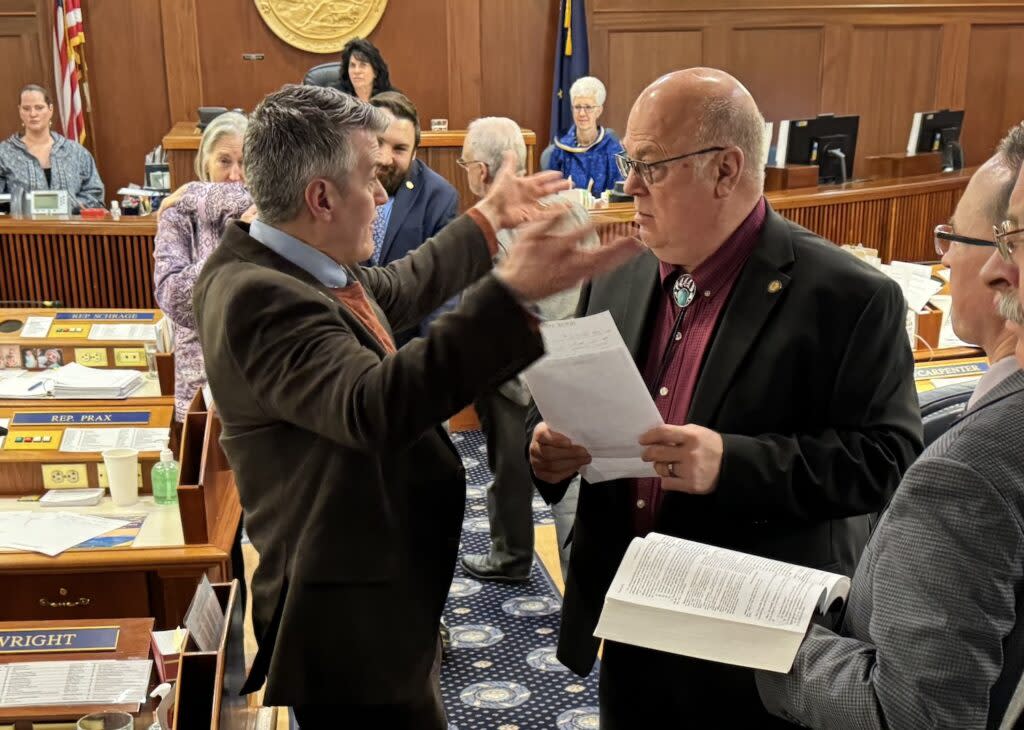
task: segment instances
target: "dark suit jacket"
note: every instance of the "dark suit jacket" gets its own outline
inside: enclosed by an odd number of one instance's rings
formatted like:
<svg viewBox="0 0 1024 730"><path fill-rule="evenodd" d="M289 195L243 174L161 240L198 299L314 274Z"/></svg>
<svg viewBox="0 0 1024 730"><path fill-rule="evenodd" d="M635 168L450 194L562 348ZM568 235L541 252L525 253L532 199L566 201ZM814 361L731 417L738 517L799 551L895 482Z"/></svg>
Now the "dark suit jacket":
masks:
<svg viewBox="0 0 1024 730"><path fill-rule="evenodd" d="M452 185L420 160L414 160L407 179L395 193L393 205L380 256L380 264L386 265L403 257L420 246L428 239L434 236L458 215L459 195ZM439 308L411 327L403 328L396 332L396 344L400 347L416 336L425 336L428 325L439 315L454 308L457 303L457 297L446 302Z"/></svg>
<svg viewBox="0 0 1024 730"><path fill-rule="evenodd" d="M867 514L880 511L922 446L921 424L913 380L913 361L905 330L906 304L897 284L852 256L769 210L760 240L741 272L706 353L687 419L723 434L724 451L718 487L709 497L666 492L657 520L658 532L851 575L869 531ZM627 481L581 486L565 595L558 658L577 674L589 673L599 644L593 634L607 590L632 535ZM658 290L658 260L650 253L583 288L579 312L584 315L609 310L636 360L645 358ZM692 661L692 676L680 676L678 686L703 701L721 701L725 714L745 699L759 707L751 672L744 673L744 686L728 697L709 697L701 682L716 665ZM568 483L553 485L534 480L547 501L558 501ZM778 281L782 289L772 294L770 283ZM534 410L529 428L540 419Z"/></svg>
<svg viewBox="0 0 1024 730"><path fill-rule="evenodd" d="M402 703L424 695L437 644L437 627L453 573L463 514L465 483L462 462L439 423L543 354L540 337L509 290L488 273L492 260L483 235L470 217L460 218L411 255L392 265L354 271L386 326L407 327L479 277L485 277L458 310L440 319L430 336L387 357L374 335L317 281L249 236L245 225L233 223L203 269L194 290L194 303L209 381L223 425L222 444L235 475L249 535L261 558L252 583L254 628L260 646L245 690L257 689L268 674L266 702L277 705Z"/></svg>

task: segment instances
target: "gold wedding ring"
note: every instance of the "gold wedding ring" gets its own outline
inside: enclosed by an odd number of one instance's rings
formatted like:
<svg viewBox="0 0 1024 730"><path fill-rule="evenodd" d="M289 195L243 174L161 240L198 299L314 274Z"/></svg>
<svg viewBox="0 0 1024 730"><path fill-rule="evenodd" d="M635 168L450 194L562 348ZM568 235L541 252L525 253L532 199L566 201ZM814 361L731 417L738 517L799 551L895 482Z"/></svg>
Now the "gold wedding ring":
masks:
<svg viewBox="0 0 1024 730"><path fill-rule="evenodd" d="M675 468L675 462L667 462L667 471L669 476L676 479Z"/></svg>

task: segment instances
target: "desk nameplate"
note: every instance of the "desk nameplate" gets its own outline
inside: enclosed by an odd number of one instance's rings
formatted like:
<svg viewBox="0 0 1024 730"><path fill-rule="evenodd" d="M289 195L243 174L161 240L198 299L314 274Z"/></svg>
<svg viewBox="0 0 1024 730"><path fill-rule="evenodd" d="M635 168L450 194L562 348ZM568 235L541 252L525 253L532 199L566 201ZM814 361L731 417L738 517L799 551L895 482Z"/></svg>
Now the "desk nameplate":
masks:
<svg viewBox="0 0 1024 730"><path fill-rule="evenodd" d="M55 426L124 424L147 425L151 422L151 411L94 411L92 412L20 412L13 414L10 426Z"/></svg>
<svg viewBox="0 0 1024 730"><path fill-rule="evenodd" d="M103 321L116 320L120 321L139 320L155 320L155 313L151 312L138 312L120 311L118 312L60 312L54 315L55 320L72 320Z"/></svg>
<svg viewBox="0 0 1024 730"><path fill-rule="evenodd" d="M974 362L951 364L940 364L915 367L914 374L915 380L929 380L937 378L951 378L981 375L988 371L989 367L987 362Z"/></svg>
<svg viewBox="0 0 1024 730"><path fill-rule="evenodd" d="M119 626L85 626L79 627L9 629L0 630L0 654L50 653L116 651L120 630Z"/></svg>

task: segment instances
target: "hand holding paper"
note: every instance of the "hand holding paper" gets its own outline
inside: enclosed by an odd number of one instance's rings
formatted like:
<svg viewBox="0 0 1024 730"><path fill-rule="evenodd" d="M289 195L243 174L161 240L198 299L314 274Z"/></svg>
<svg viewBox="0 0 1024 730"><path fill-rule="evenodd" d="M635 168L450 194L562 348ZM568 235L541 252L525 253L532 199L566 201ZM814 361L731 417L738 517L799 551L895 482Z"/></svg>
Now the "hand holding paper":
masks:
<svg viewBox="0 0 1024 730"><path fill-rule="evenodd" d="M529 450L531 467L538 478L553 484L560 482L573 476L585 465L591 463L591 456L584 447L575 444L566 436L551 429L542 421L534 430Z"/></svg>

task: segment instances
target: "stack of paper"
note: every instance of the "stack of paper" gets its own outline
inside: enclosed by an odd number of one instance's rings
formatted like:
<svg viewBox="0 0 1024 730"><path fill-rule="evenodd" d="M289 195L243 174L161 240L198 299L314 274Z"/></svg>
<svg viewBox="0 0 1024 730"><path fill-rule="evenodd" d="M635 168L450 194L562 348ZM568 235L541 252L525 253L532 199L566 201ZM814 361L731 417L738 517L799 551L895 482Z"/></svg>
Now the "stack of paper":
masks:
<svg viewBox="0 0 1024 730"><path fill-rule="evenodd" d="M0 399L15 399L44 398L49 395L50 373L27 372L23 371L15 377L0 378Z"/></svg>
<svg viewBox="0 0 1024 730"><path fill-rule="evenodd" d="M941 290L943 283L932 278L931 266L894 261L890 264L881 266L881 270L898 283L904 295L910 310L917 313L923 312L930 298Z"/></svg>
<svg viewBox="0 0 1024 730"><path fill-rule="evenodd" d="M125 398L143 384L142 373L136 370L120 369L105 369L91 368L75 363L70 363L56 371L53 377L53 397L60 398L114 399Z"/></svg>
<svg viewBox="0 0 1024 730"><path fill-rule="evenodd" d="M46 492L39 500L39 505L50 507L92 506L98 504L106 491L102 488L86 488L82 489L53 489Z"/></svg>

